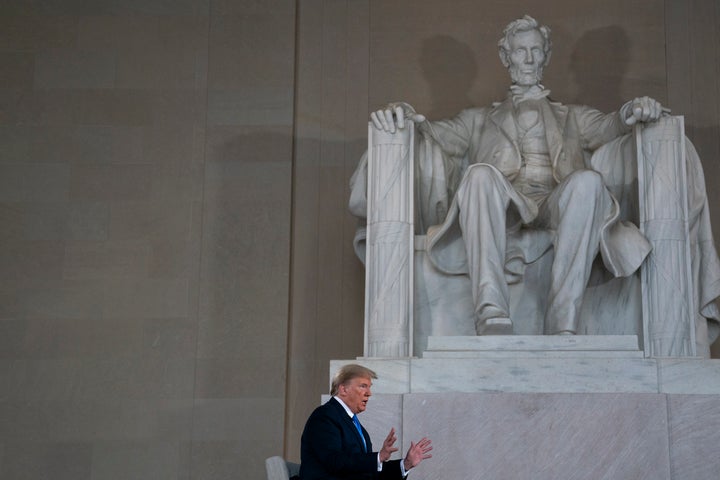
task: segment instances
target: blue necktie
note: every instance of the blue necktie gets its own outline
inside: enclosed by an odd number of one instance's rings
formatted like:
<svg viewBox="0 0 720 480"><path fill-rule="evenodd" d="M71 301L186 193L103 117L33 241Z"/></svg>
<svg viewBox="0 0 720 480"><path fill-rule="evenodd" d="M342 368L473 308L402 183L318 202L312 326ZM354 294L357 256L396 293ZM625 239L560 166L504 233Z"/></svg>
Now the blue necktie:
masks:
<svg viewBox="0 0 720 480"><path fill-rule="evenodd" d="M352 419L355 426L362 440L364 448L364 451L367 451L367 446L366 441L363 434L361 426L358 419L356 415L353 415Z"/></svg>

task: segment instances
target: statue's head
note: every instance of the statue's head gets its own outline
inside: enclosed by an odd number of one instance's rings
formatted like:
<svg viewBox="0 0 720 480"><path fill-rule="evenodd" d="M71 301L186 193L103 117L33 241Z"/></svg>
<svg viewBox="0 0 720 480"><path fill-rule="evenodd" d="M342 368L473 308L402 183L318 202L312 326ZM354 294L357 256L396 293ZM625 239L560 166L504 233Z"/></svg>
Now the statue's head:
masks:
<svg viewBox="0 0 720 480"><path fill-rule="evenodd" d="M502 62L510 73L513 84L524 86L531 86L537 84L541 81L544 67L550 62L551 50L550 29L546 26L542 26L532 17L525 15L524 17L513 21L503 30L503 37L498 41L499 54Z"/></svg>

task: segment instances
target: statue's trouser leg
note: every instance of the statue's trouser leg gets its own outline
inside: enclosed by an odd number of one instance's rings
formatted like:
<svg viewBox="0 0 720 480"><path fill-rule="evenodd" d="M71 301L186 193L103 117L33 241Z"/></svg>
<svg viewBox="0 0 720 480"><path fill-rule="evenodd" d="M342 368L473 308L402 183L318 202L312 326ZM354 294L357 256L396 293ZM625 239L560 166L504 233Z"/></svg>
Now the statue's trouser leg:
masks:
<svg viewBox="0 0 720 480"><path fill-rule="evenodd" d="M509 189L513 189L505 177L498 170L486 165L479 164L469 167L457 192L459 211L459 221L463 236L467 255L469 272L472 288L476 319L476 325L480 325L492 318L509 318L509 296L504 271L506 244L506 214L510 200Z"/></svg>
<svg viewBox="0 0 720 480"><path fill-rule="evenodd" d="M612 201L599 173L591 170L580 170L569 175L551 194L541 208L536 223L541 226L553 229L555 233L553 240L555 254L552 268L548 310L545 316L546 333L576 333L582 301L594 259L598 253L601 230L611 212Z"/></svg>

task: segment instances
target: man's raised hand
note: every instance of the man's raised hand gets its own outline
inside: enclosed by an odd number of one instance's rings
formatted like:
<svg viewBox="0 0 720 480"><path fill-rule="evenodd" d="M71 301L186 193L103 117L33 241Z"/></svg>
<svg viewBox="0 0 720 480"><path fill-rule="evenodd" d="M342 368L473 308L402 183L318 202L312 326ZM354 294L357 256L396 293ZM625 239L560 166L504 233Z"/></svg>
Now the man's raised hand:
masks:
<svg viewBox="0 0 720 480"><path fill-rule="evenodd" d="M391 428L390 432L383 442L382 448L379 453L379 458L380 462L384 462L389 460L391 455L399 449L393 446L397 439L394 428Z"/></svg>
<svg viewBox="0 0 720 480"><path fill-rule="evenodd" d="M411 442L410 448L409 448L404 460L404 465L406 472L418 465L421 461L433 457L429 452L432 450L431 440L426 437L424 437L416 443Z"/></svg>

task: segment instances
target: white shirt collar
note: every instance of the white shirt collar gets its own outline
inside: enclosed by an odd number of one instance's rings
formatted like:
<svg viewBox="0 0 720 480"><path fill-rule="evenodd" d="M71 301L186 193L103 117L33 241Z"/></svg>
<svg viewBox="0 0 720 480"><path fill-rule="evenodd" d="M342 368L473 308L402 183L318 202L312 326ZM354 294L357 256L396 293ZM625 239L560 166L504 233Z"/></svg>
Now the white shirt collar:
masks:
<svg viewBox="0 0 720 480"><path fill-rule="evenodd" d="M333 398L336 399L345 410L348 415L352 418L354 415L354 414L350 409L338 396L334 396Z"/></svg>

